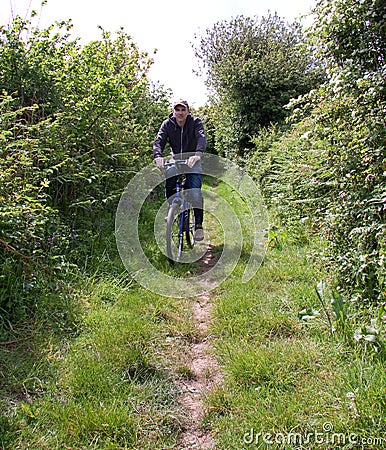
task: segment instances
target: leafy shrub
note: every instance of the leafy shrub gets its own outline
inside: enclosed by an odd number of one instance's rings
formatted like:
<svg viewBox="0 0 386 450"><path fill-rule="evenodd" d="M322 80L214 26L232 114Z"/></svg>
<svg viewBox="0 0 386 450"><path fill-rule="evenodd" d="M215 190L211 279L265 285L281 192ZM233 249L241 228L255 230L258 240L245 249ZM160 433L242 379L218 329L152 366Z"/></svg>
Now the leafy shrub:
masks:
<svg viewBox="0 0 386 450"><path fill-rule="evenodd" d="M13 98L5 96L0 101L0 139L2 143L0 154L0 247L2 290L0 298L0 308L8 310L22 307L24 297L31 291L35 291L41 280L37 279L36 272L40 269L46 270L49 257L55 258L63 249L63 245L67 237L65 229L58 232L60 228L56 210L50 204L50 199L48 194L49 176L49 169L38 169L46 165L47 159L43 149L39 148L39 140L33 136L42 124L27 126L21 118L26 114L33 114L34 107L13 108L15 102Z"/></svg>
<svg viewBox="0 0 386 450"><path fill-rule="evenodd" d="M386 195L385 184L386 128L384 120L386 109L385 81L386 71L386 46L383 17L386 9L383 3L371 0L360 2L338 0L319 2L313 36L328 67L328 83L293 102L292 130L274 141L266 152L261 136L255 139L257 150L250 162L250 166L263 159L264 163L259 163L263 169L260 175L267 196L277 205L279 213L286 222L292 224L311 218L310 224L316 223L328 241L328 263L337 275L337 282L340 289L359 302L380 302L386 299L385 268L385 227Z"/></svg>
<svg viewBox="0 0 386 450"><path fill-rule="evenodd" d="M328 155L336 188L326 218L326 222L331 248L331 257L339 274L342 287L357 298L366 301L384 301L386 292L385 277L385 223L386 199L385 183L386 129L384 119L386 109L385 70L386 47L384 17L386 10L384 3L374 0L359 2L341 1L321 2L318 7L319 27L313 31L319 41L322 53L329 65L329 82L324 90L318 92L313 138L329 142Z"/></svg>
<svg viewBox="0 0 386 450"><path fill-rule="evenodd" d="M76 40L70 41L71 22L63 22L43 30L34 27L31 21L17 17L9 27L0 27L0 90L2 94L0 106L0 179L0 253L2 290L0 294L0 307L7 314L21 314L34 306L46 282L46 288L51 290L59 273L63 276L70 273L70 264L85 265L82 259L89 258L96 240L103 243L103 233L112 233L115 208L120 195L129 179L152 158L151 145L160 122L166 116L168 104L165 91L151 86L146 75L153 62L146 53L141 53L128 35L122 29L114 35L101 29L102 38L81 47Z"/></svg>

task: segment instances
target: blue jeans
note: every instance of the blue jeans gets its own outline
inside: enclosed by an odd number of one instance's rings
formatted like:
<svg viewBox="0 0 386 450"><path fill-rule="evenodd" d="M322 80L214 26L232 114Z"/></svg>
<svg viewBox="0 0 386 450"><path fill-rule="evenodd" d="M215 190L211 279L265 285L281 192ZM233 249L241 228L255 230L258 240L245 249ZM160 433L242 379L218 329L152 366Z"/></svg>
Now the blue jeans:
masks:
<svg viewBox="0 0 386 450"><path fill-rule="evenodd" d="M195 225L202 225L203 219L203 198L201 190L202 184L201 163L197 163L192 169L184 168L183 172L186 178L184 186L185 189L191 189L188 200L191 202L194 209L195 219ZM178 170L176 166L171 166L166 171L165 191L167 199L173 196L176 192L176 186Z"/></svg>

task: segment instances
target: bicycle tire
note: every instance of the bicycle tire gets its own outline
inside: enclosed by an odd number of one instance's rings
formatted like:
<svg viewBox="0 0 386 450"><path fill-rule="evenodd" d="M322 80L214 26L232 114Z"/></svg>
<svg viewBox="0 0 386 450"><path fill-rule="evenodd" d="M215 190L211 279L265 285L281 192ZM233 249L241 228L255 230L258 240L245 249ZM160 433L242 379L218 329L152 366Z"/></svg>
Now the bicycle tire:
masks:
<svg viewBox="0 0 386 450"><path fill-rule="evenodd" d="M195 218L194 214L194 210L191 204L190 204L188 209L185 212L185 219L186 223L185 232L186 242L189 247L189 248L193 248L195 243L194 234Z"/></svg>
<svg viewBox="0 0 386 450"><path fill-rule="evenodd" d="M180 223L180 205L175 203L170 206L167 217L166 236L166 244L167 256L171 264L179 261L182 253L183 241L183 233L179 233Z"/></svg>

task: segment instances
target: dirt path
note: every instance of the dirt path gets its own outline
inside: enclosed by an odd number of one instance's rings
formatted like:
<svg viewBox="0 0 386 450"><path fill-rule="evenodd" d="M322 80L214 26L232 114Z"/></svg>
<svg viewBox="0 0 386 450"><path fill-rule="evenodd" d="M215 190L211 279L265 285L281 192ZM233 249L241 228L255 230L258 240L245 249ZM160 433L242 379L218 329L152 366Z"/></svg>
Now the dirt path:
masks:
<svg viewBox="0 0 386 450"><path fill-rule="evenodd" d="M180 401L186 412L186 417L178 448L181 450L196 449L204 450L216 448L212 437L209 431L203 427L202 420L205 414L204 400L207 393L216 386L222 383L223 377L219 367L211 349L212 343L212 338L209 332L211 317L212 304L210 295L204 294L199 297L192 299L192 315L195 327L197 331L197 339L191 343L188 352L187 358L191 375L188 379L180 380L177 383L182 392ZM202 261L202 270L203 272L215 264L210 246L206 255Z"/></svg>

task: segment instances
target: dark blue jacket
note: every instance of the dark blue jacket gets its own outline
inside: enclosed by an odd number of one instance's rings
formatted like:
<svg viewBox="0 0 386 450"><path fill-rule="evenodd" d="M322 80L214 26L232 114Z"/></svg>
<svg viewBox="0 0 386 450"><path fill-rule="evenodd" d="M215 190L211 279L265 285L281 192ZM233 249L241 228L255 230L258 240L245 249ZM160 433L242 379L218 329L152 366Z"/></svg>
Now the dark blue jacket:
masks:
<svg viewBox="0 0 386 450"><path fill-rule="evenodd" d="M167 142L170 144L173 154L174 155L181 153L195 153L201 156L202 152L206 150L207 141L202 120L189 114L183 127L180 127L177 123L173 113L171 113L168 118L161 125L153 146L154 158L163 156L163 151Z"/></svg>

